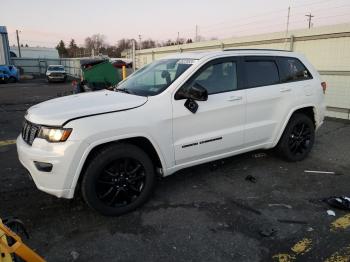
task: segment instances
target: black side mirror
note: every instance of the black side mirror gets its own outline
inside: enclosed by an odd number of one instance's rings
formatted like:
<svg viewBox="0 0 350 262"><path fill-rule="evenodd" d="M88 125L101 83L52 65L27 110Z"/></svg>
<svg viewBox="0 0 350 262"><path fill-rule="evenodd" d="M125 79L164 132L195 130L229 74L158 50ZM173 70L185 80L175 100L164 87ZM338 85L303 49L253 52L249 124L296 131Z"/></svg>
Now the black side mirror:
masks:
<svg viewBox="0 0 350 262"><path fill-rule="evenodd" d="M208 99L208 93L206 89L204 87L197 83L194 84L194 85L190 87L186 95L186 98L191 99L198 101L207 101Z"/></svg>

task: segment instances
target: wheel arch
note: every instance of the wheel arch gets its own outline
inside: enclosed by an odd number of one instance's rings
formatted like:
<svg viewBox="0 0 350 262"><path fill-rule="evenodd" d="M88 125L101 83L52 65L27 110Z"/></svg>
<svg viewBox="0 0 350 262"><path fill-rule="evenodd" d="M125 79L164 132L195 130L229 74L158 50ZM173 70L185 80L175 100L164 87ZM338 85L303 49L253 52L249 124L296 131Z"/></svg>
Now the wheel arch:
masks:
<svg viewBox="0 0 350 262"><path fill-rule="evenodd" d="M276 140L274 141L273 146L274 147L277 145L281 138L287 125L289 122L292 116L297 113L302 113L308 116L313 122L315 127L317 126L317 113L316 106L311 104L307 104L309 105L305 105L294 108L290 111L286 119L281 128Z"/></svg>
<svg viewBox="0 0 350 262"><path fill-rule="evenodd" d="M151 159L155 164L155 168L159 168L162 170L166 169L166 164L164 159L162 156L160 149L154 141L150 137L143 135L135 135L133 136L125 137L114 139L104 140L100 140L90 145L85 151L81 159L72 181L71 186L70 198L73 198L76 191L77 186L79 185L82 178L85 170L90 162L93 158L101 149L114 144L123 143L127 143L135 145L139 147L147 153Z"/></svg>

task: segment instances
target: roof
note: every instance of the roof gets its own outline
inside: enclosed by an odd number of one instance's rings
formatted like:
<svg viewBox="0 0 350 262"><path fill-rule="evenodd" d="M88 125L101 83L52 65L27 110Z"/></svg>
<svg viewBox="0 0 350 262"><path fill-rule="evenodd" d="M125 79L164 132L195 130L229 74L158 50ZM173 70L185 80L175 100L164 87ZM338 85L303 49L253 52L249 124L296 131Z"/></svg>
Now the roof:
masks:
<svg viewBox="0 0 350 262"><path fill-rule="evenodd" d="M227 54L236 55L268 55L285 56L286 54L290 55L295 53L287 50L265 49L224 49L226 50L216 51L209 51L189 52L185 52L173 54L168 56L164 57L165 59L178 58L196 59L209 58Z"/></svg>

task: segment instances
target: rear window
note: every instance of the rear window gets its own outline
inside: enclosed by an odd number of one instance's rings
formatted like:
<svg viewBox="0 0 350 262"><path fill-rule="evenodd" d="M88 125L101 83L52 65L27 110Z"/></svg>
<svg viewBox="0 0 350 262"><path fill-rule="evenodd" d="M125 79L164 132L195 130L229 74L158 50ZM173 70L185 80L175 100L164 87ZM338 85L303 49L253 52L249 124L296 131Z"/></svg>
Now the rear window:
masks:
<svg viewBox="0 0 350 262"><path fill-rule="evenodd" d="M305 80L312 79L312 76L308 69L305 67L299 59L287 57L281 57L283 58L279 58L279 65L281 73L281 82L284 83L296 81L300 81Z"/></svg>
<svg viewBox="0 0 350 262"><path fill-rule="evenodd" d="M271 60L249 60L245 62L246 87L248 88L278 84L280 80L279 78L279 74L277 65L275 61Z"/></svg>

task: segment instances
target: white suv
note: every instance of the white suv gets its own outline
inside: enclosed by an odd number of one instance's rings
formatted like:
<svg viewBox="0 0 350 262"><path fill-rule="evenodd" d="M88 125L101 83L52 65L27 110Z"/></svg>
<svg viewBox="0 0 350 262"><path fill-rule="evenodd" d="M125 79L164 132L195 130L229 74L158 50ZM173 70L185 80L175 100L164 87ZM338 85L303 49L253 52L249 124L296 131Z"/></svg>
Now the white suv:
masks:
<svg viewBox="0 0 350 262"><path fill-rule="evenodd" d="M180 53L154 62L139 70L118 85L115 91L101 91L68 96L47 101L30 108L25 116L23 130L17 141L17 148L20 161L29 171L37 187L41 190L58 197L73 198L79 184L83 197L90 207L105 215L118 215L131 211L145 202L150 196L156 182L156 175L167 176L184 168L258 149L276 148L284 158L290 161L298 161L306 158L314 143L315 131L323 122L325 110L324 98L325 86L316 70L302 55L291 52L272 50L227 50L207 53Z"/></svg>

